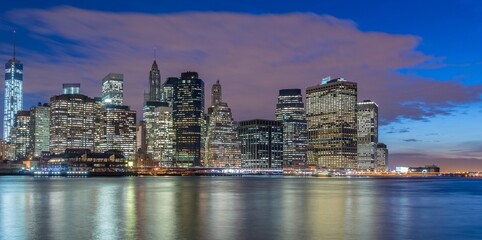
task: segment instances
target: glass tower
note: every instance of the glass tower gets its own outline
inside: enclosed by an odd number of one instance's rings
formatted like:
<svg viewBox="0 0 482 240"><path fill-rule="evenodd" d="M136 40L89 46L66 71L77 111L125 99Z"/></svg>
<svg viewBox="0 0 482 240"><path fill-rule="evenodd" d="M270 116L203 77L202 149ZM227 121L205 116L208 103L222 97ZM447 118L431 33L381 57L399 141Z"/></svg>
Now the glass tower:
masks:
<svg viewBox="0 0 482 240"><path fill-rule="evenodd" d="M241 121L239 124L239 134L241 141L241 163L243 168L282 168L283 140L283 134L282 125L279 121L255 119L253 120Z"/></svg>
<svg viewBox="0 0 482 240"><path fill-rule="evenodd" d="M326 81L319 85L307 88L306 90L307 106L307 119L308 141L307 156L308 164L323 168L347 168L351 169L357 167L357 117L356 113L357 103L357 84L353 82L349 82L342 78L339 78Z"/></svg>
<svg viewBox="0 0 482 240"><path fill-rule="evenodd" d="M276 120L282 122L283 128L283 160L284 166L303 165L306 163L307 135L307 125L302 93L300 89L283 89L279 91L278 101L276 111Z"/></svg>
<svg viewBox="0 0 482 240"><path fill-rule="evenodd" d="M173 103L173 117L175 136L175 155L174 157L175 165L182 167L197 166L201 165L201 132L204 110L204 84L203 80L199 79L197 72L183 72L179 80L175 82L174 86Z"/></svg>
<svg viewBox="0 0 482 240"><path fill-rule="evenodd" d="M14 127L15 121L15 116L18 111L22 110L23 106L23 64L16 58L15 53L15 45L14 47L13 58L9 60L5 65L5 81L4 104L3 137L7 142L10 141L10 130Z"/></svg>

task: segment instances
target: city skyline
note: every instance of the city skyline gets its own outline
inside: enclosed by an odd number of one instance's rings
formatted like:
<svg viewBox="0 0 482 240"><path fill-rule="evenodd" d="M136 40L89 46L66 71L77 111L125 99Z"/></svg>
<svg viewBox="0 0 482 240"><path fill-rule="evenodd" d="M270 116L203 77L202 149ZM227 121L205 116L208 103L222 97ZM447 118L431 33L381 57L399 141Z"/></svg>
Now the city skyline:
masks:
<svg viewBox="0 0 482 240"><path fill-rule="evenodd" d="M39 102L47 102L50 96L59 94L58 87L62 82L80 82L84 93L90 97L100 96L101 79L111 71L125 74L125 100L140 116L143 102L140 96L147 87L148 71L155 47L162 82L187 70L197 71L209 87L219 78L224 84L224 97L231 107L235 121L258 118L273 119L278 91L285 88L300 88L304 94L306 88L318 84L324 76L342 77L359 84L359 100L372 99L380 106L380 141L387 144L390 149L390 166L436 164L447 170L482 169L482 162L479 158L481 145L479 128L475 123L480 116L480 84L475 80L479 74L475 69L478 59L464 59L454 54L454 48L448 48L447 53L441 50L445 41L436 42L435 34L422 35L421 27L410 30L399 26L391 28L368 23L359 16L334 10L325 12L308 11L306 1L291 11L258 6L263 11L217 9L213 12L194 6L191 13L173 9L155 13L142 9L108 11L105 6L89 7L59 7L54 4L45 10L42 6L12 6L0 13L6 17L2 29L1 56L4 62L11 58L11 29L18 29L17 55L24 65L24 111ZM90 18L105 20L94 27ZM474 63L468 67L458 66L467 62ZM136 31L134 22L144 27ZM307 29L299 32L300 25ZM343 55L344 49L351 53ZM160 29L153 33L149 29ZM57 21L61 16L65 21Z"/></svg>

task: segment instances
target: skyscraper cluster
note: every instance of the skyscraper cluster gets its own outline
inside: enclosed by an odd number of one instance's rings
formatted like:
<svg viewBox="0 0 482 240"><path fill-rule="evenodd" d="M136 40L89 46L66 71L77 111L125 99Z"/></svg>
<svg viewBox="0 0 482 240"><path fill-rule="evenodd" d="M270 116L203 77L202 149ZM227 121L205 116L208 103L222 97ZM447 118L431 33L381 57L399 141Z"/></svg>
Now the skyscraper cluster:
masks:
<svg viewBox="0 0 482 240"><path fill-rule="evenodd" d="M378 142L378 104L369 100L357 102L357 83L340 78L325 78L321 84L306 88L306 107L301 89L280 89L275 110L275 120L257 119L236 122L227 102L223 101L222 88L219 80L211 86L210 105L205 112L205 85L197 72L182 72L179 77L169 77L162 83L159 67L154 60L148 75L149 89L144 95L142 120L137 124L137 113L124 104L124 75L120 73L109 73L100 81L102 96L94 98L81 94L79 83L64 83L61 94L51 97L49 103L39 104L28 111L22 111L22 65L14 56L5 66L5 95L4 138L8 151L8 158L17 160L30 159L41 159L46 156L75 152L122 153L125 158L137 162L137 166L166 167L185 167L202 166L214 168L240 167L245 168L298 168L355 169L383 171L387 169L388 151L385 144Z"/></svg>

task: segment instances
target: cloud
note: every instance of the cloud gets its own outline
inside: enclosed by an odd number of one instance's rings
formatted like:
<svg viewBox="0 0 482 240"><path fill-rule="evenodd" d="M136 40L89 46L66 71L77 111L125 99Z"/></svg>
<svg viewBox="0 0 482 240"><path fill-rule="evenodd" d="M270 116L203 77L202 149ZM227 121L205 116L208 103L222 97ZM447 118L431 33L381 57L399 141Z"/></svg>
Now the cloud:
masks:
<svg viewBox="0 0 482 240"><path fill-rule="evenodd" d="M439 65L440 59L422 53L416 50L421 39L415 36L360 31L354 22L333 17L305 13L252 15L234 13L194 12L167 14L118 13L94 11L68 7L59 7L46 10L26 9L9 12L6 17L9 21L28 29L34 39L43 43L45 47L42 51L25 49L22 54L25 71L25 91L32 96L58 94L63 82L81 82L84 95L99 96L101 79L110 72L120 72L125 74L126 102L134 107L141 114L143 94L148 88L148 74L153 58L153 48L157 47L157 60L163 78L180 75L185 70L197 71L206 84L206 96L210 95L210 85L220 78L223 89L223 98L231 107L237 120L256 118L273 118L278 90L282 88L305 88L318 84L324 76L342 76L349 80L358 82L359 99L371 99L379 103L381 122L393 121L402 117L420 119L437 114L448 114L456 104L478 100L481 86L477 85L469 88L456 81L445 81L402 75L397 69Z"/></svg>
<svg viewBox="0 0 482 240"><path fill-rule="evenodd" d="M412 139L414 138L410 139L403 139L404 142L419 142L422 140Z"/></svg>

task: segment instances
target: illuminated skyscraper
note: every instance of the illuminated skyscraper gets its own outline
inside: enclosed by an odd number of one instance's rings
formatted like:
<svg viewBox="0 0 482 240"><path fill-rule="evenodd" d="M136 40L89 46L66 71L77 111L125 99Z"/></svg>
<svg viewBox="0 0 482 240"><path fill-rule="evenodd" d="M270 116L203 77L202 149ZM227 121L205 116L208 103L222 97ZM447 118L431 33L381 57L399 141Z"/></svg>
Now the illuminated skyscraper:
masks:
<svg viewBox="0 0 482 240"><path fill-rule="evenodd" d="M174 134L172 113L172 109L167 102L153 101L147 101L144 107L144 111L143 118L145 122L146 140L146 152L149 160L156 162L161 166L167 167L173 165L174 147Z"/></svg>
<svg viewBox="0 0 482 240"><path fill-rule="evenodd" d="M23 106L23 65L16 57L15 46L14 42L13 58L9 60L5 65L5 80L4 103L3 130L3 137L7 142L10 141L10 130L14 127L15 121L15 116L18 111L22 110Z"/></svg>
<svg viewBox="0 0 482 240"><path fill-rule="evenodd" d="M48 104L42 104L38 103L40 104L31 108L30 113L30 137L31 135L30 148L31 154L35 157L41 157L42 152L46 152L49 151L50 137L49 131L50 127L50 108Z"/></svg>
<svg viewBox="0 0 482 240"><path fill-rule="evenodd" d="M94 99L78 93L72 94L64 94L51 97L50 102L50 151L55 154L62 154L67 148L82 149L89 149L96 152L96 142L98 131L102 122L103 105ZM64 92L68 92L73 89L70 84L64 84Z"/></svg>
<svg viewBox="0 0 482 240"><path fill-rule="evenodd" d="M237 129L231 114L231 110L226 102L222 102L222 97L221 86L218 81L212 86L212 101L211 99L212 106L208 108L208 115L207 130L205 148L205 163L210 167L240 167L241 160L240 159L240 143Z"/></svg>
<svg viewBox="0 0 482 240"><path fill-rule="evenodd" d="M201 125L203 120L204 108L204 82L198 78L198 74L195 72L183 72L179 80L175 82L174 86L173 103L173 116L175 135L175 153L174 160L176 166L199 166L201 163Z"/></svg>
<svg viewBox="0 0 482 240"><path fill-rule="evenodd" d="M156 61L154 61L151 68L149 75L149 101L160 101L161 99L161 77L159 69L157 64Z"/></svg>
<svg viewBox="0 0 482 240"><path fill-rule="evenodd" d="M300 165L304 165L306 162L307 136L307 125L302 93L300 89L283 89L279 91L278 101L276 111L276 120L282 122L283 128L283 160L284 166Z"/></svg>
<svg viewBox="0 0 482 240"><path fill-rule="evenodd" d="M173 85L177 80L177 78L169 78L161 87L160 74L156 61L154 61L149 74L149 95L145 102L143 112L143 120L145 129L139 129L145 132L145 145L143 145L141 141L140 155L141 159L150 161L149 165L156 164L160 166L173 166L174 148L174 134L172 108L173 89Z"/></svg>
<svg viewBox="0 0 482 240"><path fill-rule="evenodd" d="M358 163L358 169L374 169L376 162L376 150L378 142L378 105L374 102L369 100L365 100L358 103L357 106L357 131L358 131L357 135Z"/></svg>
<svg viewBox="0 0 482 240"><path fill-rule="evenodd" d="M103 114L103 122L102 131L100 135L100 142L98 151L103 152L110 150L116 150L122 152L126 159L132 159L136 151L136 112L131 110L128 106L106 105Z"/></svg>
<svg viewBox="0 0 482 240"><path fill-rule="evenodd" d="M241 121L239 124L239 134L241 141L241 164L243 168L282 168L283 142L283 134L282 125L279 121L254 119L256 120Z"/></svg>
<svg viewBox="0 0 482 240"><path fill-rule="evenodd" d="M30 111L18 111L16 115L16 119L15 126L12 131L12 140L15 145L15 160L22 160L28 158L30 150L29 148L30 140Z"/></svg>
<svg viewBox="0 0 482 240"><path fill-rule="evenodd" d="M331 80L325 81L319 85L307 88L306 92L307 104L307 117L308 145L307 154L308 164L314 165L325 168L357 168L357 119L356 113L357 101L357 84L353 82L349 82L341 78Z"/></svg>
<svg viewBox="0 0 482 240"><path fill-rule="evenodd" d="M122 106L123 104L123 74L119 73L109 73L102 81L102 100L103 104L108 105L113 105Z"/></svg>

